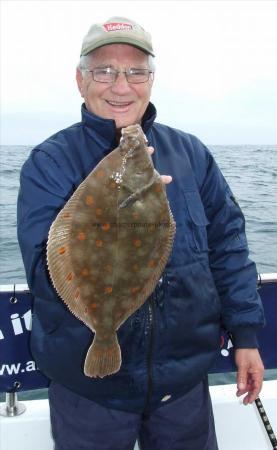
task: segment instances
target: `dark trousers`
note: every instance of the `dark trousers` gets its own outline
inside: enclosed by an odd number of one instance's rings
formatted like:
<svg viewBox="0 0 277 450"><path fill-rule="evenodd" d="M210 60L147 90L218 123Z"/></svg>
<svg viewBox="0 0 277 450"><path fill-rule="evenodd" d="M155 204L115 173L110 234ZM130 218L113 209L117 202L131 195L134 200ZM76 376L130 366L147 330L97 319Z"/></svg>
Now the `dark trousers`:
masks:
<svg viewBox="0 0 277 450"><path fill-rule="evenodd" d="M82 397L56 383L51 383L49 390L49 402L53 437L55 442L55 450L133 450L137 439L139 443L140 450L218 450L212 409L207 380L196 386L184 396L157 409L149 415L132 413L106 408Z"/></svg>

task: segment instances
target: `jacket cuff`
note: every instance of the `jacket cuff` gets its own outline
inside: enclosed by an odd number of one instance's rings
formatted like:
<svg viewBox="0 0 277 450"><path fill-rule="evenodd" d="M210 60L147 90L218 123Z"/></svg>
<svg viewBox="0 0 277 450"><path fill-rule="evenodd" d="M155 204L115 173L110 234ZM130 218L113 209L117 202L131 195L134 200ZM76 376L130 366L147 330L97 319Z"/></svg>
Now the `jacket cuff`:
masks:
<svg viewBox="0 0 277 450"><path fill-rule="evenodd" d="M259 347L257 337L257 331L255 327L238 327L240 328L233 329L231 332L234 348L257 348Z"/></svg>

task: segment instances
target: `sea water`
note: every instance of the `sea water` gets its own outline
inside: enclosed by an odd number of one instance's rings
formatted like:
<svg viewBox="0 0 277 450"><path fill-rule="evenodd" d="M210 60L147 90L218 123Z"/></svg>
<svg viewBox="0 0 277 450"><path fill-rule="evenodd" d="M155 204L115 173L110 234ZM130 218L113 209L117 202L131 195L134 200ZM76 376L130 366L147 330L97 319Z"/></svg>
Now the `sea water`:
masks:
<svg viewBox="0 0 277 450"><path fill-rule="evenodd" d="M238 201L246 219L246 229L250 252L250 258L256 261L258 273L277 272L277 145L268 145L260 146L250 145L236 146L218 145L209 147ZM1 163L0 168L0 284L26 283L24 268L17 240L16 227L16 205L19 186L19 179L20 169L23 163L27 158L32 148L28 146L1 146L0 152Z"/></svg>

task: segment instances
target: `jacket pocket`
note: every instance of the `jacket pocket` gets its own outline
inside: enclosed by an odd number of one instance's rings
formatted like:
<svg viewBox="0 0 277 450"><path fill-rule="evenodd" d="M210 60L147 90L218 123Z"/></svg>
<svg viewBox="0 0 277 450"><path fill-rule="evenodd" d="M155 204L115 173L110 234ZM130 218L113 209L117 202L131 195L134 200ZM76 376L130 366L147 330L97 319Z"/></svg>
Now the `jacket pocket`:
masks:
<svg viewBox="0 0 277 450"><path fill-rule="evenodd" d="M188 230L189 230L188 238L189 244L191 248L198 252L205 252L209 250L207 236L207 232L206 227L210 224L206 216L205 212L200 195L198 191L191 191L189 192L184 192L184 194L187 211Z"/></svg>

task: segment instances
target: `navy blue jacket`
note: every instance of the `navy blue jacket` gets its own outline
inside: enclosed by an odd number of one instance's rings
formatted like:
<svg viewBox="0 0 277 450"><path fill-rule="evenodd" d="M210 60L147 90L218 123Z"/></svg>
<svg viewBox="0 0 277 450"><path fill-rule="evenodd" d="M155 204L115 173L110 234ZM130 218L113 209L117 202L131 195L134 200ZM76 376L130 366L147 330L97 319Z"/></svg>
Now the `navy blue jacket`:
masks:
<svg viewBox="0 0 277 450"><path fill-rule="evenodd" d="M159 173L173 175L173 182L167 186L168 198L177 227L173 250L163 275L154 292L141 308L128 319L117 332L122 352L122 365L119 372L101 379L91 379L83 374L84 359L93 337L92 332L80 321L71 314L52 286L46 265L46 240L51 223L77 187L103 157L116 147L114 121L103 119L88 112L83 105L82 121L52 136L34 149L22 168L18 204L18 236L30 289L35 298L31 343L33 355L40 369L50 378L63 384L74 391L107 407L136 412L154 409L161 406L164 395L171 395L171 401L183 395L204 377L219 352L221 325L233 333L236 347L256 347L256 329L264 324L262 305L256 290L257 273L254 263L249 260L243 215L226 182L209 151L196 137L154 122L156 115L155 107L150 103L144 116L142 124L149 143L156 149L152 159Z"/></svg>

